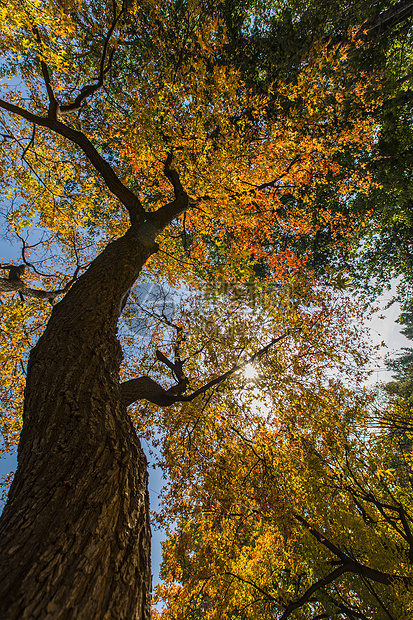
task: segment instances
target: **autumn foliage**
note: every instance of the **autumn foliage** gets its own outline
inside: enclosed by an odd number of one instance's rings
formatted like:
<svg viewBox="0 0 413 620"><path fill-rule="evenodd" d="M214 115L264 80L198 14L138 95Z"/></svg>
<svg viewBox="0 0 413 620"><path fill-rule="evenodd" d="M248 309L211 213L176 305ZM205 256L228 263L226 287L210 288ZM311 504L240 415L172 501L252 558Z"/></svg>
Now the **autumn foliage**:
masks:
<svg viewBox="0 0 413 620"><path fill-rule="evenodd" d="M381 68L361 69L352 62L354 51L367 44L356 27L341 42L319 36L291 79L276 77L259 89L230 58L231 38L223 4L208 6L194 0L184 3L76 1L19 2L12 0L0 8L2 66L0 181L3 219L7 238L20 247L24 276L13 284L11 266L3 261L0 345L3 451L14 450L20 433L28 353L43 331L53 308L105 247L132 227L146 225L181 197L186 205L157 229L156 248L126 300L118 331L124 354L121 381L144 375L165 384L162 355L182 364L190 391L200 397L162 409L140 402L128 410L139 434L154 442L169 482L159 523L169 532L164 547L163 584L157 591L165 619L190 618L304 618L309 608L314 617L367 617L378 603L401 619L411 613L412 549L407 485L410 457L399 475L391 464L398 450L394 437L369 433L371 398L361 389L366 362L372 354L360 325L365 315L362 299L347 293L351 285L347 264L326 268L320 279L313 268L311 244L303 247L302 239L328 231L331 247L350 248L353 238L365 228L378 226L372 210L347 209L351 200L381 189L373 171L385 91ZM235 370L203 393L203 385L252 358L255 369L250 377ZM319 199L334 188L334 204Z"/></svg>

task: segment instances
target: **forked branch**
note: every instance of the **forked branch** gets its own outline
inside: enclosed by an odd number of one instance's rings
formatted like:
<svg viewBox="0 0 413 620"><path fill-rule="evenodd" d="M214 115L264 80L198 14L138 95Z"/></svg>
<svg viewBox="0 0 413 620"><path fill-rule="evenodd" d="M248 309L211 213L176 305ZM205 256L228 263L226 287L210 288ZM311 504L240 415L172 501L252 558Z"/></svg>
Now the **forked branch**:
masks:
<svg viewBox="0 0 413 620"><path fill-rule="evenodd" d="M412 585L409 577L401 575L392 575L366 566L344 552L310 524L305 518L294 512L294 517L317 541L331 552L339 561L332 560L332 563L337 563L340 565L325 577L312 584L304 593L301 597L287 605L279 620L287 620L295 610L300 608L311 599L311 596L328 584L333 582L346 572L358 575L367 582L371 581L387 585L391 585L398 582L402 582L406 586Z"/></svg>
<svg viewBox="0 0 413 620"><path fill-rule="evenodd" d="M179 380L177 384L166 390L151 378L146 376L132 379L121 384L120 388L124 405L127 406L138 400L146 400L160 406L169 406L177 402L191 402L196 398L222 382L249 364L253 363L268 352L270 348L288 336L291 333L288 331L283 334L273 339L264 347L242 362L234 365L232 368L212 380L205 385L186 396L182 395L186 389L188 384L188 380L183 373L182 364L180 360L174 364L167 359L161 352L157 351L156 354L158 360L166 364L176 375Z"/></svg>
<svg viewBox="0 0 413 620"><path fill-rule="evenodd" d="M173 153L169 152L165 161L164 168L164 173L173 187L175 197L173 201L161 207L156 212L146 215L147 219L152 221L159 231L163 230L166 226L176 218L183 213L185 213L189 206L189 198L187 194L184 190L178 173L175 169L171 167L173 157Z"/></svg>
<svg viewBox="0 0 413 620"><path fill-rule="evenodd" d="M334 581L343 574L351 569L347 564L343 564L334 570L327 576L319 580L308 588L304 594L300 598L293 602L288 605L279 620L287 620L293 612L303 606L307 602L308 602L313 594L325 586Z"/></svg>
<svg viewBox="0 0 413 620"><path fill-rule="evenodd" d="M49 106L48 117L52 119L57 119L58 114L65 114L78 111L87 98L102 88L104 82L104 78L111 66L112 62L113 52L109 55L109 60L107 64L106 63L110 41L114 31L121 17L125 11L125 1L122 5L121 11L117 12L117 4L115 0L113 3L113 19L106 35L104 39L103 48L99 64L99 74L94 83L83 86L78 95L71 103L62 105L57 100L53 91L49 69L45 61L40 59L41 68L49 101ZM42 44L40 33L36 25L32 30L40 45Z"/></svg>
<svg viewBox="0 0 413 620"><path fill-rule="evenodd" d="M406 587L410 587L412 583L412 579L404 575L394 575L366 566L344 552L310 524L303 516L294 512L294 517L319 543L331 552L344 564L348 566L347 572L349 571L364 577L372 581L386 585L391 585L395 583L403 583Z"/></svg>
<svg viewBox="0 0 413 620"><path fill-rule="evenodd" d="M16 105L0 99L0 108L17 115L36 125L47 128L71 141L79 146L95 168L102 176L109 190L116 196L129 212L130 218L132 224L142 218L145 212L137 196L126 187L120 180L108 162L99 154L97 150L90 141L83 133L71 128L58 120L51 118L37 115Z"/></svg>

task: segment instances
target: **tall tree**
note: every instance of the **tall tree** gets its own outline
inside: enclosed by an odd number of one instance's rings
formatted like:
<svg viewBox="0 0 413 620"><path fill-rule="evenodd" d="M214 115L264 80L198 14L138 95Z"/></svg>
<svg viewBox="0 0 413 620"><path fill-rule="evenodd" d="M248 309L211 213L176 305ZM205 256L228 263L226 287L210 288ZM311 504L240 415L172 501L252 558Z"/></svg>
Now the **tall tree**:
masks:
<svg viewBox="0 0 413 620"><path fill-rule="evenodd" d="M25 398L18 456L18 467L2 517L0 611L2 618L148 618L150 614L150 539L146 460L125 407L141 398L166 408L180 401L191 402L238 371L242 355L263 355L289 334L274 320L267 343L256 340L255 352L247 342L220 358L231 364L189 390L181 356L172 359L158 349L157 360L174 373L175 385L167 390L152 376L133 377L133 366L122 383L119 378L122 355L116 329L132 288L145 265L152 276L174 279L192 276L222 279L250 278L260 272L279 283L294 281L306 261L288 243L282 248L273 241L274 227L289 241L311 227L311 208L302 209L298 197L309 205L324 177L336 173L335 157L344 147L361 158L375 134L374 122L357 105L348 110L344 95L350 87L340 76L343 48L321 44L313 51L319 62L304 66L296 85L277 84L281 103L291 99L291 115L268 113L275 97L252 90L225 56L225 28L217 13L220 7L201 3L152 3L47 0L44 4L12 1L1 9L3 97L0 101L2 113L1 190L6 203L4 218L10 234L22 242L22 264L2 264L3 330L10 338L3 350L5 429L8 446L17 439L16 410ZM339 193L367 192L370 179L353 170L336 178ZM308 303L327 311L323 296L318 301L309 283L297 297L309 316ZM351 86L359 99L368 91L369 76ZM337 80L324 80L325 66L337 71ZM29 356L25 383L22 369L30 346L36 342ZM211 349L206 356L201 348L201 359L215 366ZM338 126L330 127L332 98ZM336 217L326 208L322 214L324 224ZM285 215L282 207L292 199L293 205ZM26 235L34 226L37 232L33 239Z"/></svg>

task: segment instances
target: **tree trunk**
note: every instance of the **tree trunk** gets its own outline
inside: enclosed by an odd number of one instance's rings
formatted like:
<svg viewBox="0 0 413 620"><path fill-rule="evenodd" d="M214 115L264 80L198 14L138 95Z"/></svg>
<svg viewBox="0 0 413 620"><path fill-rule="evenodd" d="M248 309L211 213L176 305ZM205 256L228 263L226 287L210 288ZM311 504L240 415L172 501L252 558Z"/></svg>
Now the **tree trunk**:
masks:
<svg viewBox="0 0 413 620"><path fill-rule="evenodd" d="M18 454L18 467L0 523L0 616L2 620L69 619L146 620L150 618L150 591L151 587L149 505L147 489L147 463L134 429L121 402L118 374L122 354L116 335L117 322L129 290L147 259L156 249L156 244L137 230L130 229L123 237L108 245L54 309L45 332L31 353L28 368L23 427Z"/></svg>

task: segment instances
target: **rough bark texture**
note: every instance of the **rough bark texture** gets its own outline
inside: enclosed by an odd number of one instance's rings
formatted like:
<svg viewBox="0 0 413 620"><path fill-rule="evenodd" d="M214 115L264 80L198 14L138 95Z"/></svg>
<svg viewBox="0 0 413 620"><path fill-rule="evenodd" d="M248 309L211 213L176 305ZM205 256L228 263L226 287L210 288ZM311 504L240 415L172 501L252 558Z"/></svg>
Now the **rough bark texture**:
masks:
<svg viewBox="0 0 413 620"><path fill-rule="evenodd" d="M0 524L0 616L1 620L70 619L147 620L150 616L150 535L146 459L121 399L118 376L121 352L116 336L116 324L127 294L145 262L157 246L144 233L131 229L120 239L110 244L54 309L44 334L31 353L28 370L23 429L18 454L18 468Z"/></svg>

